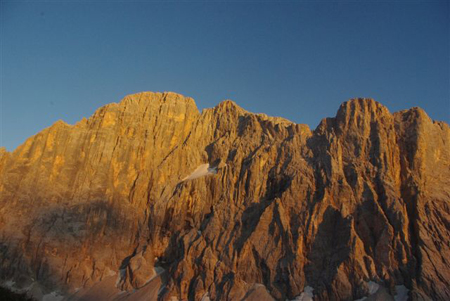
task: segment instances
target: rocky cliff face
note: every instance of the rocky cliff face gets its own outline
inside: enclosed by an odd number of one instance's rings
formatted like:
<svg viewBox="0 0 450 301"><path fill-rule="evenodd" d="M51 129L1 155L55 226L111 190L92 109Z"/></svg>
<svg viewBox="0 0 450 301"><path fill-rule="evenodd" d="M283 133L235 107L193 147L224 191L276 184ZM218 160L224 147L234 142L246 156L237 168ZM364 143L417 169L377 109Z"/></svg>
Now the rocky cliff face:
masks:
<svg viewBox="0 0 450 301"><path fill-rule="evenodd" d="M174 93L146 93L128 96L120 102L102 107L91 117L72 126L60 121L29 139L12 153L0 150L0 278L21 287L40 285L42 295L54 289L73 299L114 299L244 300L299 299L314 295L315 300L352 300L368 296L389 298L407 293L411 300L450 300L450 129L446 123L432 121L423 110L416 108L391 114L384 106L370 99L355 99L342 104L335 118L325 118L313 133L306 125L295 124L286 120L247 112L231 101L224 101L214 108L199 112L193 100Z"/></svg>

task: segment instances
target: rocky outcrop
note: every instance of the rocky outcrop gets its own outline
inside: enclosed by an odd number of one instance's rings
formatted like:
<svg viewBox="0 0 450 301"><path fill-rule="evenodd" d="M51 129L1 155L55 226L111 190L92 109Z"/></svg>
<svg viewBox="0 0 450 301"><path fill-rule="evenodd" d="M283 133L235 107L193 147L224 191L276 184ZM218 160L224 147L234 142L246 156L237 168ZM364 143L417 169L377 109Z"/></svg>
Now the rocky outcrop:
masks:
<svg viewBox="0 0 450 301"><path fill-rule="evenodd" d="M199 112L193 100L174 93L154 93L146 92L128 96L119 103L102 107L91 117L72 126L60 121L29 139L12 153L0 149L0 277L24 287L37 282L46 289L56 290L75 299L99 298L92 289L99 286L109 298L138 299L145 295L164 300L175 298L182 300L282 300L314 294L315 300L351 300L374 294L399 295L401 287L407 289L412 300L448 300L450 296L450 129L446 123L432 121L423 110L416 108L392 114L380 104L370 99L355 99L342 104L335 118L326 118L313 132L306 126L285 120L247 112L231 101L224 101L214 108ZM106 286L130 292L124 296Z"/></svg>

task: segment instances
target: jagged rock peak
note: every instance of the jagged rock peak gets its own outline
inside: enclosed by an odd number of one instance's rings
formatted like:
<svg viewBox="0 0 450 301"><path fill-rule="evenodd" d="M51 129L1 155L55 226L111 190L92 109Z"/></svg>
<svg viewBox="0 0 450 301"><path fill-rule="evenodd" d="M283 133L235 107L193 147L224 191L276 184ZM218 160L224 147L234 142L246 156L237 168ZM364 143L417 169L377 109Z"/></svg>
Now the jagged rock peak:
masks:
<svg viewBox="0 0 450 301"><path fill-rule="evenodd" d="M248 113L247 111L238 105L233 101L228 99L221 101L217 106L214 107L214 111L218 113L237 112L235 113L242 114Z"/></svg>
<svg viewBox="0 0 450 301"><path fill-rule="evenodd" d="M276 125L277 124L284 126L295 125L295 123L289 120L282 117L269 116L269 115L262 113L256 113L250 112L244 109L233 101L228 99L221 102L215 107L213 109L216 114L228 114L232 113L238 115L245 115L249 114L255 116L253 117L258 118L261 120L269 121ZM302 125L303 127L306 126L307 128L307 125Z"/></svg>
<svg viewBox="0 0 450 301"><path fill-rule="evenodd" d="M175 107L177 106L188 107L197 111L198 111L195 101L191 97L187 97L177 93L173 92L139 92L141 93L131 94L126 96L120 103L125 106L130 105L137 105L142 108L146 108L149 106L164 106Z"/></svg>
<svg viewBox="0 0 450 301"><path fill-rule="evenodd" d="M157 92L146 91L132 94L130 94L124 97L121 102L146 102L150 101L169 102L185 102L190 103L195 105L195 101L191 97L187 97L181 94L173 92Z"/></svg>
<svg viewBox="0 0 450 301"><path fill-rule="evenodd" d="M383 123L393 118L391 114L387 108L378 102L370 98L356 98L343 103L340 107L335 118L326 120L327 126L335 126L338 132L357 131L371 128L373 123Z"/></svg>
<svg viewBox="0 0 450 301"><path fill-rule="evenodd" d="M190 97L186 97L180 94L173 92L141 92L127 95L118 103L110 103L99 108L93 115L101 115L108 111L115 110L123 111L132 109L132 111L147 111L150 107L154 108L161 107L166 107L170 109L178 107L183 108L188 108L188 110L198 111L195 101Z"/></svg>
<svg viewBox="0 0 450 301"><path fill-rule="evenodd" d="M336 118L339 120L357 119L355 118L360 117L368 118L372 120L390 114L389 110L384 106L380 103L371 98L355 98L343 103L338 110Z"/></svg>
<svg viewBox="0 0 450 301"><path fill-rule="evenodd" d="M71 125L60 119L61 120L57 120L51 127L64 127L71 126Z"/></svg>
<svg viewBox="0 0 450 301"><path fill-rule="evenodd" d="M413 107L411 108L406 110L402 110L394 113L395 116L402 116L405 121L409 119L417 121L422 120L426 120L431 121L431 119L428 115L422 108L418 107Z"/></svg>
<svg viewBox="0 0 450 301"><path fill-rule="evenodd" d="M80 122L80 125L85 124L91 124L103 120L103 125L114 125L118 122L122 122L127 119L129 123L137 117L141 122L159 115L166 118L179 120L199 115L199 111L193 99L173 92L140 92L142 93L131 94L126 96L118 103L114 103L108 104L100 108L85 122Z"/></svg>

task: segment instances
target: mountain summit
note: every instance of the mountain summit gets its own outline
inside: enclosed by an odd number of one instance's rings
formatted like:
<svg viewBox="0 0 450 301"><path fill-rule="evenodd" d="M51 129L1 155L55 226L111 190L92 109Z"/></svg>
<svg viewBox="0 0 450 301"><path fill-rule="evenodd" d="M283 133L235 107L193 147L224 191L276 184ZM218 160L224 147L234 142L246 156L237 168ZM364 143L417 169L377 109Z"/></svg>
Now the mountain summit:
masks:
<svg viewBox="0 0 450 301"><path fill-rule="evenodd" d="M30 138L13 152L0 151L0 278L4 285L17 290L27 290L38 299L49 297L73 300L284 300L354 300L366 297L373 300L450 300L450 129L447 123L432 121L422 109L416 108L391 114L388 109L372 99L353 99L341 105L335 118L325 118L313 132L306 126L281 118L247 112L232 101L225 101L213 108L199 112L193 99L174 93L156 93L144 92L125 97L120 103L109 104L72 126L60 121Z"/></svg>

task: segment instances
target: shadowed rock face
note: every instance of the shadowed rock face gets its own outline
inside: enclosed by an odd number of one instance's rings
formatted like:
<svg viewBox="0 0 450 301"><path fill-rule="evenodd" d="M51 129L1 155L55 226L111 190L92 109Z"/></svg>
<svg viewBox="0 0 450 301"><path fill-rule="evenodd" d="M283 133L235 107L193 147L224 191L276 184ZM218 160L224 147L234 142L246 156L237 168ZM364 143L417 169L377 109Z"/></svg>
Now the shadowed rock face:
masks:
<svg viewBox="0 0 450 301"><path fill-rule="evenodd" d="M193 100L174 93L152 93L146 92L128 96L119 103L102 107L91 117L71 126L60 121L29 139L12 153L0 150L0 277L26 287L34 280L49 289L71 294L80 288L96 287L100 281L114 282L117 289L131 291L136 288L142 299L146 292L163 300L175 297L181 300L235 300L292 299L313 287L315 300L354 300L369 295L368 282L380 284L385 295L396 295L396 286L405 285L411 299L450 300L450 130L448 124L432 121L419 107L391 114L384 106L370 99L355 99L342 104L335 118L325 118L313 133L306 125L292 123L284 119L246 112L230 100L199 113ZM199 177L189 177L198 167L210 165ZM147 282L156 284L157 288L148 288Z"/></svg>

